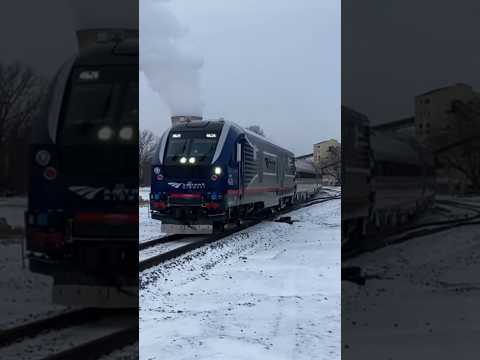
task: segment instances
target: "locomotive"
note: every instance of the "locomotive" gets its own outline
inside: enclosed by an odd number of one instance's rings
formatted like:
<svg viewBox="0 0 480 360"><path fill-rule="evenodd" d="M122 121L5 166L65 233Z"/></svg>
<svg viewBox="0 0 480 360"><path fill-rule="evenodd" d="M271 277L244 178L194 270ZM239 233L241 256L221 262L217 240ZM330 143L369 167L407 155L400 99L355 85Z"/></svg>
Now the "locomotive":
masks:
<svg viewBox="0 0 480 360"><path fill-rule="evenodd" d="M175 124L162 135L152 165L150 207L152 219L162 220L162 231L166 233L195 234L208 234L222 229L225 224L250 216L263 209L281 209L293 203L296 199L295 164L294 154L262 137L231 122L223 120L212 121L196 120Z"/></svg>
<svg viewBox="0 0 480 360"><path fill-rule="evenodd" d="M408 223L419 214L433 204L435 196L434 165L434 156L409 136L402 136L394 132L372 130L368 118L364 115L346 107L342 107L342 248L346 250L353 248L368 248L374 245L369 243L373 237L397 228Z"/></svg>
<svg viewBox="0 0 480 360"><path fill-rule="evenodd" d="M53 301L60 304L105 307L129 307L138 305L138 68L138 34L137 38L128 36L83 49L62 65L50 85L44 109L33 125L30 152L30 177L28 193L28 208L25 215L26 231L26 247L31 271L51 276L54 280Z"/></svg>

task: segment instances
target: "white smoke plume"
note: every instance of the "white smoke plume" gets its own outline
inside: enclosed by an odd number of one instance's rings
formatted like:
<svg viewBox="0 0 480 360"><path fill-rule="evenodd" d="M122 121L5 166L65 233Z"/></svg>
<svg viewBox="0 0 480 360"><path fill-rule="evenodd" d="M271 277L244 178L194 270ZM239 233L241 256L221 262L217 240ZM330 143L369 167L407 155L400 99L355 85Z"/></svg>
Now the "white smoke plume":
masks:
<svg viewBox="0 0 480 360"><path fill-rule="evenodd" d="M202 61L194 56L186 53L179 48L178 41L185 35L186 31L180 24L175 16L165 4L169 0L140 0L140 69L146 76L152 89L157 92L170 109L172 115L192 115L201 116L203 105L200 87L200 70L202 66Z"/></svg>

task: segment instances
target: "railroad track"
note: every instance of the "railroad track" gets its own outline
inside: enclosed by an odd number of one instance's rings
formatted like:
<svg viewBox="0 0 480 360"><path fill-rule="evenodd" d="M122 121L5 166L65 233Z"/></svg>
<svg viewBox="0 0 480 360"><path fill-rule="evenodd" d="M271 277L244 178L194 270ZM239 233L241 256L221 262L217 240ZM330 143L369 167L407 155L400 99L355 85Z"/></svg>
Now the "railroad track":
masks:
<svg viewBox="0 0 480 360"><path fill-rule="evenodd" d="M63 313L5 330L0 332L0 359L17 359L21 358L28 359L53 360L73 359L84 360L96 359L115 350L125 347L138 341L138 309L126 310L80 309Z"/></svg>
<svg viewBox="0 0 480 360"><path fill-rule="evenodd" d="M346 260L357 256L366 252L370 252L375 251L386 246L397 244L416 238L431 235L460 227L480 225L480 206L476 206L459 202L447 200L441 200L437 202L464 209L475 212L477 214L461 219L455 219L442 221L438 221L426 223L405 227L401 229L399 235L398 231L372 235L369 239L371 245L367 247L351 249L346 251L342 250L342 260Z"/></svg>
<svg viewBox="0 0 480 360"><path fill-rule="evenodd" d="M295 210L340 198L341 194L337 194L329 196L313 199L281 210L273 214L267 213L256 218L249 219L234 227L219 233L215 233L211 235L200 235L196 236L188 235L171 235L152 240L147 242L150 246L145 243L141 243L141 250L145 251L146 249L159 246L158 252L151 256L140 254L139 270L141 272L196 249L219 240L235 233L246 229L264 221L272 220Z"/></svg>

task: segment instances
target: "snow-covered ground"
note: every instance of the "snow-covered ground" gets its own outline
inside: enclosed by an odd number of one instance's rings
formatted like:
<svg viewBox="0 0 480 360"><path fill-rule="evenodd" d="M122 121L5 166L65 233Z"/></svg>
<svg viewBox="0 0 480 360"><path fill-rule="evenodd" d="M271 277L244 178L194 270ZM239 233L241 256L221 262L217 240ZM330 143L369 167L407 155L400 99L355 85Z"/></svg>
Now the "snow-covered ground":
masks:
<svg viewBox="0 0 480 360"><path fill-rule="evenodd" d="M0 197L0 218L5 218L8 224L13 227L17 227L24 228L24 215L27 205L27 201L25 197L10 197L4 198Z"/></svg>
<svg viewBox="0 0 480 360"><path fill-rule="evenodd" d="M157 238L166 235L161 232L161 221L155 220L150 217L149 209L148 205L139 206L139 222L140 220L139 229L139 241L142 242Z"/></svg>
<svg viewBox="0 0 480 360"><path fill-rule="evenodd" d="M418 238L362 255L342 265L360 266L367 275L367 282L365 286L360 286L350 282L342 282L342 339L344 347L342 357L346 359L453 359L470 359L466 354L478 353L478 340L480 336L480 313L478 309L480 302L480 225L456 228L443 232ZM462 214L451 211L454 217ZM469 199L455 199L469 203ZM442 220L441 215L434 220Z"/></svg>
<svg viewBox="0 0 480 360"><path fill-rule="evenodd" d="M140 201L149 201L150 187L140 187L139 190L139 195Z"/></svg>
<svg viewBox="0 0 480 360"><path fill-rule="evenodd" d="M0 306L1 310L0 323L0 330L33 320L46 317L63 310L66 308L59 306L55 306L51 302L52 281L50 277L31 273L26 265L24 269L22 265L21 248L22 239L11 238L0 240L0 271L2 275L0 277Z"/></svg>
<svg viewBox="0 0 480 360"><path fill-rule="evenodd" d="M47 317L66 308L51 304L52 281L50 277L31 273L28 268L27 260L22 264L22 250L23 236L18 233L4 233L0 232L0 281L0 306L1 310L0 323L0 330L34 320ZM12 197L10 198L0 198L0 218L5 218L8 224L15 228L24 228L24 213L26 209L27 202L25 197Z"/></svg>
<svg viewBox="0 0 480 360"><path fill-rule="evenodd" d="M265 222L184 256L142 273L142 287L140 295L140 359L276 359L340 359L340 199L295 211L291 215L297 221L290 225L283 223Z"/></svg>

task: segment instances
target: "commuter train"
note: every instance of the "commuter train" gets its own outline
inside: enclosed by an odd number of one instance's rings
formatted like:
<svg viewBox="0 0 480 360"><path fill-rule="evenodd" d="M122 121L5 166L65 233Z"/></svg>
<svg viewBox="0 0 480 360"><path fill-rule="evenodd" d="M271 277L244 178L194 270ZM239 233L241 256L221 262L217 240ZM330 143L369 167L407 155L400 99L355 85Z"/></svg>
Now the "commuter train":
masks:
<svg viewBox="0 0 480 360"><path fill-rule="evenodd" d="M353 247L369 247L372 236L388 232L408 223L421 212L433 204L435 195L434 170L433 155L420 145L411 137L400 135L392 131L371 130L367 116L342 106L342 247L349 249Z"/></svg>
<svg viewBox="0 0 480 360"><path fill-rule="evenodd" d="M125 38L83 49L60 67L50 86L45 107L33 124L30 160L30 177L28 195L28 208L25 215L26 227L26 247L31 271L52 276L54 280L53 297L54 303L101 307L123 307L138 306L138 58L138 38Z"/></svg>
<svg viewBox="0 0 480 360"><path fill-rule="evenodd" d="M299 199L297 190L295 158L293 153L250 131L244 129L234 123L222 120L216 121L201 121L197 120L176 124L162 135L152 166L150 205L152 219L162 220L162 231L166 233L211 233L222 229L228 222L237 222L241 219L251 216L262 209L281 209L292 204ZM318 187L310 187L310 192L310 196L318 191Z"/></svg>

